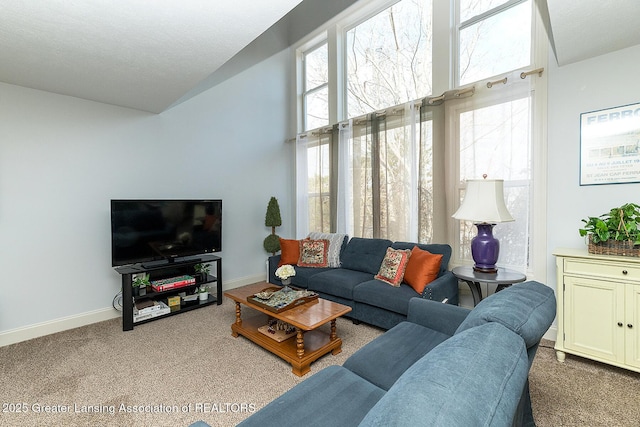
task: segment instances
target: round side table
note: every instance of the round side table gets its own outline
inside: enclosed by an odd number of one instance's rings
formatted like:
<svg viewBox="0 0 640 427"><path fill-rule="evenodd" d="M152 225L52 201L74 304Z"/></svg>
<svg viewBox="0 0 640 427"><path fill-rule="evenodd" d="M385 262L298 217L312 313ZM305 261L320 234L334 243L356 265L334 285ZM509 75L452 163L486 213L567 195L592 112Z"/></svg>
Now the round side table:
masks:
<svg viewBox="0 0 640 427"><path fill-rule="evenodd" d="M496 291L497 292L513 284L525 281L526 277L524 274L517 271L503 268L498 268L497 273L484 273L475 271L472 266L459 266L451 270L455 277L467 283L472 293L475 307L482 299L482 295L480 283L494 284L498 284Z"/></svg>

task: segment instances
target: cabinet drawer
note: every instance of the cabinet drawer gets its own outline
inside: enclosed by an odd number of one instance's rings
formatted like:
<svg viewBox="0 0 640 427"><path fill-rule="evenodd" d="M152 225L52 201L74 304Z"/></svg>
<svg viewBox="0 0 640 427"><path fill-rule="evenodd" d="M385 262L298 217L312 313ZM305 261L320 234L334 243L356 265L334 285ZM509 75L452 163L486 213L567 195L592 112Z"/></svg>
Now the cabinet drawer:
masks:
<svg viewBox="0 0 640 427"><path fill-rule="evenodd" d="M564 265L565 274L575 274L602 277L614 279L619 281L640 282L640 264L623 263L613 262L605 262L601 259L593 261L579 259L565 258Z"/></svg>

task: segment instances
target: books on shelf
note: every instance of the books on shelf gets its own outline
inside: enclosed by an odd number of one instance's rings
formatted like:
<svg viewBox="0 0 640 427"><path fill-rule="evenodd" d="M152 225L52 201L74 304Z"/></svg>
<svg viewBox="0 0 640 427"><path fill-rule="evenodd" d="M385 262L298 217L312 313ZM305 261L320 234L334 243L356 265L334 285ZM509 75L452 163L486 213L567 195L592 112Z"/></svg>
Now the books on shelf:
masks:
<svg viewBox="0 0 640 427"><path fill-rule="evenodd" d="M179 276L170 278L155 280L151 281L151 286L154 291L160 292L173 289L191 285L195 284L196 281L194 277L188 275Z"/></svg>
<svg viewBox="0 0 640 427"><path fill-rule="evenodd" d="M143 299L137 299L135 302L135 308L139 311L141 311L147 309L155 309L154 300L153 300L149 298L145 298ZM149 311L151 310L146 310Z"/></svg>
<svg viewBox="0 0 640 427"><path fill-rule="evenodd" d="M153 301L153 305L140 309L134 306L133 315L133 323L148 319L167 314L171 312L170 308L166 304L161 301Z"/></svg>

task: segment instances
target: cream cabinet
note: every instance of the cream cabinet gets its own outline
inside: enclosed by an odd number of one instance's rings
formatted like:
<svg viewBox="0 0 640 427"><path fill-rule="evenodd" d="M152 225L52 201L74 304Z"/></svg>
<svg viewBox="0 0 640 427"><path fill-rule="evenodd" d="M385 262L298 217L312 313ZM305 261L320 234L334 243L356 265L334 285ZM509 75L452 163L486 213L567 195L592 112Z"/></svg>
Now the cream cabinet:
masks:
<svg viewBox="0 0 640 427"><path fill-rule="evenodd" d="M635 371L640 372L640 326L639 322L640 304L640 258L588 254L587 250L569 249L559 249L554 252L557 268L557 322L558 332L555 349L558 361L563 362L567 353L573 354Z"/></svg>

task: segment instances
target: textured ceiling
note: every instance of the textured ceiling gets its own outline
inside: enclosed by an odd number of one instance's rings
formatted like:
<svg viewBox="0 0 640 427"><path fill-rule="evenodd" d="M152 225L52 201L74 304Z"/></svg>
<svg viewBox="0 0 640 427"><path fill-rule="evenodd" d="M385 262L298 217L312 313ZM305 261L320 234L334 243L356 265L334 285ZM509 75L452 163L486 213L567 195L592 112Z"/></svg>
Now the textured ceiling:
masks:
<svg viewBox="0 0 640 427"><path fill-rule="evenodd" d="M163 111L231 58L295 7L301 0L40 0L33 1L0 0L0 81L8 83L157 113Z"/></svg>
<svg viewBox="0 0 640 427"><path fill-rule="evenodd" d="M551 30L551 36L557 60L559 65L564 65L636 45L640 43L640 0L541 0L543 8L546 2Z"/></svg>
<svg viewBox="0 0 640 427"><path fill-rule="evenodd" d="M158 113L195 95L256 58L262 58L272 47L266 43L252 44L249 50L252 57L234 61L230 60L299 4L291 24L306 33L357 0L277 0L0 0L0 82L13 84L86 99ZM640 0L536 0L543 16L559 65L564 65L613 51L640 44ZM215 73L224 65L221 73Z"/></svg>

